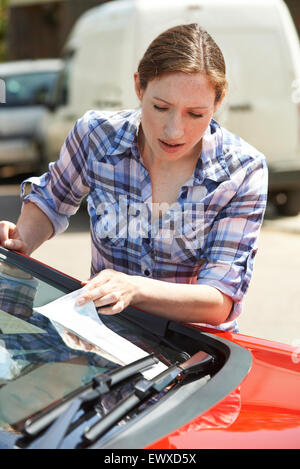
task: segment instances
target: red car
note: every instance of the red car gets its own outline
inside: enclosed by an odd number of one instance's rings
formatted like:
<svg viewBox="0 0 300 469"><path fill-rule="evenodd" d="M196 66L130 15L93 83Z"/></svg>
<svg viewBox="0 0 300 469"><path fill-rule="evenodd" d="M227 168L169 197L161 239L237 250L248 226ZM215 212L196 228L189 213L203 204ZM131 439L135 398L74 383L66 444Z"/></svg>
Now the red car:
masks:
<svg viewBox="0 0 300 469"><path fill-rule="evenodd" d="M99 448L109 450L107 462L113 462L114 453L110 450L148 449L139 456L142 462L158 462L158 456L170 458L168 462L196 462L197 453L178 451L205 448L300 448L300 349L248 336L181 324L163 319L132 307L115 316L99 316L107 327L143 351L145 357L126 365L118 363L97 346L93 346L81 337L63 332L59 325L34 309L82 287L80 282L28 257L0 248L0 448ZM163 364L164 370L149 378L144 371L154 369L158 363ZM162 450L179 450L162 454Z"/></svg>

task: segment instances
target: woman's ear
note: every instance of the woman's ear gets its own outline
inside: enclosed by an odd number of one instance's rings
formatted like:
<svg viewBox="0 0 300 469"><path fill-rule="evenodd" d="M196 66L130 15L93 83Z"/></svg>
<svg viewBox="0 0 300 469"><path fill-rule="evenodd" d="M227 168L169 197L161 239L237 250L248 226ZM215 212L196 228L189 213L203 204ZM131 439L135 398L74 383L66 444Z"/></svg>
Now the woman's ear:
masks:
<svg viewBox="0 0 300 469"><path fill-rule="evenodd" d="M141 101L143 94L143 92L140 85L139 73L137 72L135 72L134 75L134 79L135 91L138 98Z"/></svg>
<svg viewBox="0 0 300 469"><path fill-rule="evenodd" d="M215 104L214 109L214 113L218 110L222 103L226 95L226 90L223 90L222 94L220 98Z"/></svg>

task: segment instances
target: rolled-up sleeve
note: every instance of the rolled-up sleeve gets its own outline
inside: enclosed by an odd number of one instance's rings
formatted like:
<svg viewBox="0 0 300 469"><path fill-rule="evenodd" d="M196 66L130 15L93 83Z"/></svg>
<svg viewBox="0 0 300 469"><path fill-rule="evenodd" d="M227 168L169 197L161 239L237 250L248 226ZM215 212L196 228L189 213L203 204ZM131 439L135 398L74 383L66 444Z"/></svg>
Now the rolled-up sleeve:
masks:
<svg viewBox="0 0 300 469"><path fill-rule="evenodd" d="M233 299L234 305L226 321L233 321L241 312L241 302L249 286L253 270L254 260L257 250L257 242L266 206L267 196L268 174L265 159L258 156L257 160L253 159L243 171L243 177L239 174L237 180L233 181L235 185L235 192L230 202L219 211L209 232L206 237L203 252L204 262L199 273L197 281L198 284L207 284L213 286ZM222 193L221 191L217 200L213 201L214 206L221 205Z"/></svg>
<svg viewBox="0 0 300 469"><path fill-rule="evenodd" d="M53 226L55 235L65 230L68 226L70 216L76 213L82 200L89 191L89 185L87 179L87 163L89 148L89 114L87 113L80 119L76 123L67 137L62 147L59 158L56 162L50 163L48 172L39 177L32 177L23 181L21 187L21 197L24 203L31 202L35 203L47 216L50 220ZM27 184L31 184L31 191L26 195L26 188Z"/></svg>

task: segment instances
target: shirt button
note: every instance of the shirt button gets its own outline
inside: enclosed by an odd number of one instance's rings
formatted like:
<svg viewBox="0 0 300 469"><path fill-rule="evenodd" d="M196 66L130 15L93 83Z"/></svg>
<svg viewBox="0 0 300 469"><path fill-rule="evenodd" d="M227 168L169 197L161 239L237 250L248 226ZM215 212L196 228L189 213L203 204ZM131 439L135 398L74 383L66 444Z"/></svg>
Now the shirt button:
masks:
<svg viewBox="0 0 300 469"><path fill-rule="evenodd" d="M186 189L182 191L181 196L180 194L181 199L183 199L187 197L187 190Z"/></svg>
<svg viewBox="0 0 300 469"><path fill-rule="evenodd" d="M151 272L150 273L149 269L145 269L144 272L144 273L146 276L150 276Z"/></svg>

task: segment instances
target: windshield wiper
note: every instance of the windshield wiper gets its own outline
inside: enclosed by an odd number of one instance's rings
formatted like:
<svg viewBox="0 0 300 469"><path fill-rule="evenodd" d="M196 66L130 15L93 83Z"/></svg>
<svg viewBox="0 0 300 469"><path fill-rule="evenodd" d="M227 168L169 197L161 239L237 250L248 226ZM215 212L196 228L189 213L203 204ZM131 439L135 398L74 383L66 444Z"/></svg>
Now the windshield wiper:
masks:
<svg viewBox="0 0 300 469"><path fill-rule="evenodd" d="M199 352L182 364L174 364L150 380L142 378L135 384L132 392L103 417L86 430L82 436L83 447L89 445L95 441L132 410L152 395L161 392L170 385L179 381L186 375L194 374L211 375L214 369L214 358L207 354L203 360L203 352ZM109 382L112 374L116 375L117 371L108 375L104 375L94 378L94 389L88 393L84 392L72 401L67 408L64 402L63 407L63 412L59 417L34 446L35 449L58 449L60 446L75 415L82 406L88 402L94 404L96 400L105 393L109 392L110 388ZM119 383L138 372L126 374L121 378L121 372L127 367L123 367L120 371L120 377L115 380L113 384ZM156 358L150 355L148 360ZM26 433L31 429L26 426Z"/></svg>
<svg viewBox="0 0 300 469"><path fill-rule="evenodd" d="M203 360L203 352L198 352L185 362L181 364L176 364L171 366L166 370L162 372L151 380L143 378L136 383L131 394L118 403L114 408L85 431L82 437L83 446L89 445L97 440L132 410L153 395L162 391L172 384L181 381L185 376L193 374L201 374L202 377L207 375L210 377L214 370L214 358L208 354Z"/></svg>
<svg viewBox="0 0 300 469"><path fill-rule="evenodd" d="M75 396L73 395L49 410L43 413L36 418L30 419L25 422L23 433L27 436L34 437L40 435L38 434L52 423L54 423L41 439L35 447L38 448L57 448L63 439L73 418L79 409L85 404L93 405L100 397L110 391L113 387L129 378L133 377L159 363L159 360L152 353L145 357L108 373L95 376L89 384L81 387L77 391Z"/></svg>

